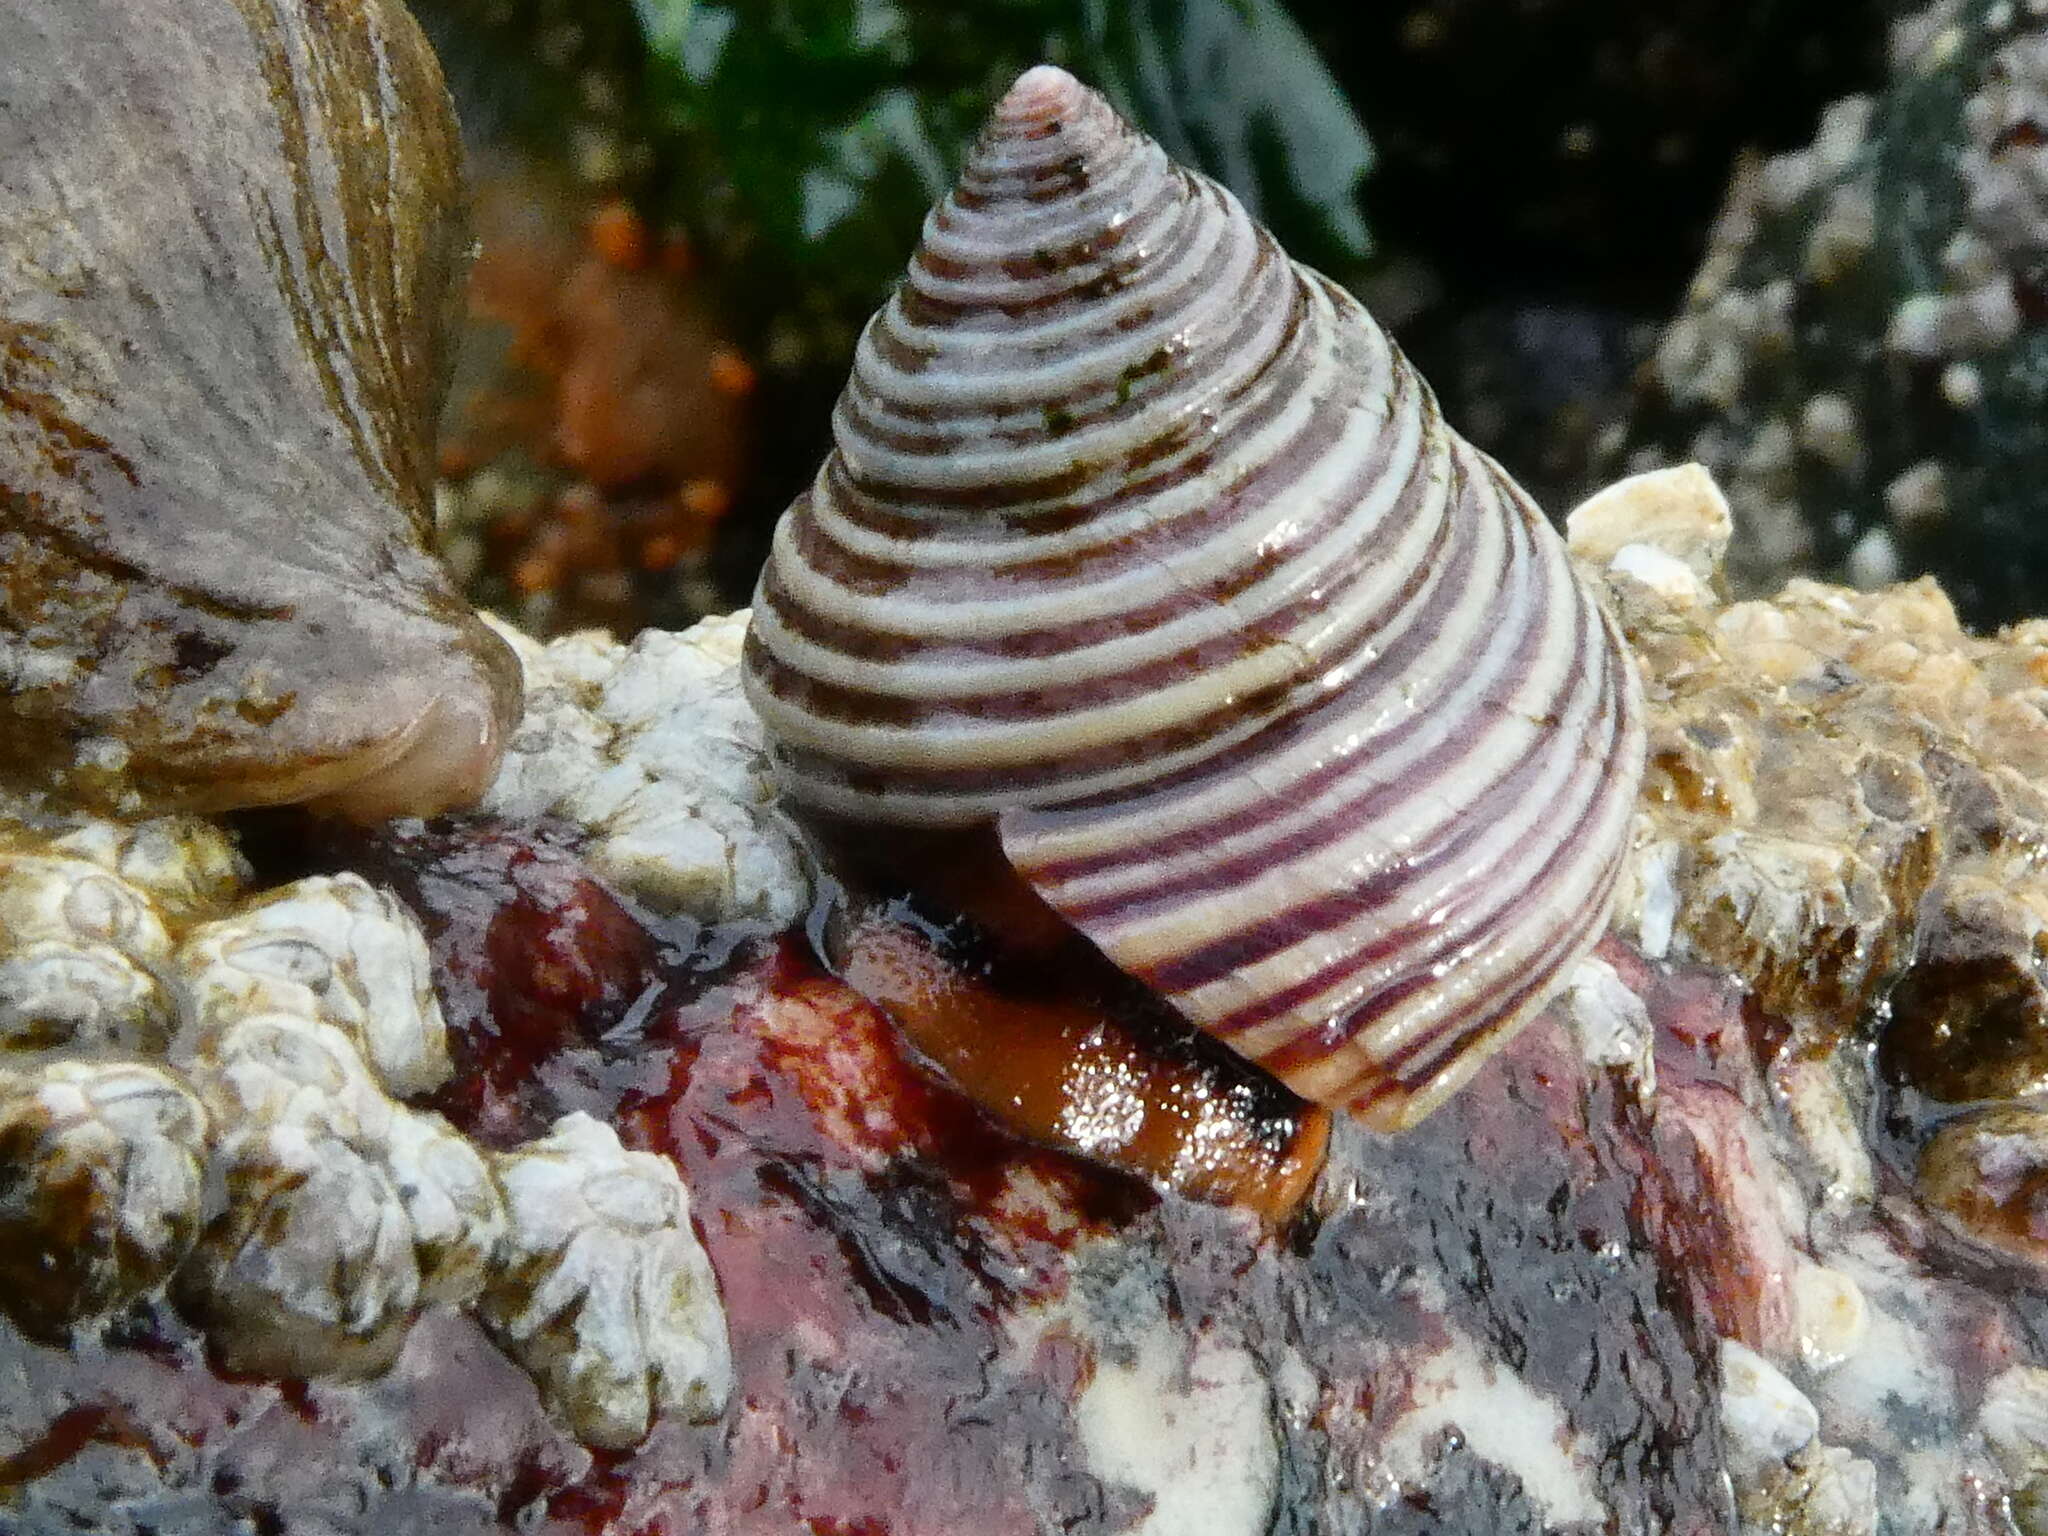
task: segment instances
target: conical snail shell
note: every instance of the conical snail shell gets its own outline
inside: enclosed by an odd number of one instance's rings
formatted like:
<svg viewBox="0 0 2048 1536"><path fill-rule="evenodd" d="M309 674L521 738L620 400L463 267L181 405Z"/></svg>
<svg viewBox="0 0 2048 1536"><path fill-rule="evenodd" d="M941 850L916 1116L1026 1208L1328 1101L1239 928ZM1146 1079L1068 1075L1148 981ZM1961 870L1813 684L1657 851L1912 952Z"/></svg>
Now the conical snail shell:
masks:
<svg viewBox="0 0 2048 1536"><path fill-rule="evenodd" d="M459 146L446 90L425 39L397 0L0 0L0 682L0 778L89 800L211 807L324 797L362 814L434 809L480 791L518 708L517 660L460 600L430 554L432 446L452 285L460 258Z"/></svg>
<svg viewBox="0 0 2048 1536"><path fill-rule="evenodd" d="M1543 1003L1605 925L1645 751L1639 690L1627 652L1538 511L1500 468L1445 426L1432 395L1355 299L1291 261L1224 188L1181 168L1065 72L1041 66L1020 79L997 109L954 193L930 216L906 282L867 328L835 417L836 450L780 526L756 598L746 677L794 796L842 817L927 825L996 819L1003 851L1038 892L1122 968L1305 1095L1394 1128L1425 1115Z"/></svg>

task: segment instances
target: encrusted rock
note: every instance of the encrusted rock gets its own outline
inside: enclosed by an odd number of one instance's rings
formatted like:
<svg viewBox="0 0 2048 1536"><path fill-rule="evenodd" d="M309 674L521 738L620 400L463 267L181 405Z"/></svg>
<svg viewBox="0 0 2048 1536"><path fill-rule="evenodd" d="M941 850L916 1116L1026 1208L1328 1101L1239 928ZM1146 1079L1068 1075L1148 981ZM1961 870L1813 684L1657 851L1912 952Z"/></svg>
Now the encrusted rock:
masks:
<svg viewBox="0 0 2048 1536"><path fill-rule="evenodd" d="M732 1388L731 1356L716 1279L690 1227L688 1195L671 1163L646 1153L625 1151L610 1128L580 1113L563 1117L548 1137L496 1160L510 1216L505 1260L483 1297L482 1314L500 1341L534 1376L548 1402L589 1444L622 1449L640 1441L655 1414L668 1411L705 1419L720 1413Z"/></svg>
<svg viewBox="0 0 2048 1536"><path fill-rule="evenodd" d="M1812 144L1783 156L1741 162L1683 307L1665 331L1644 380L1617 469L1696 457L1723 481L1739 527L1729 573L1740 595L1770 593L1791 573L1817 569L1871 587L1917 571L1934 571L1973 622L1994 623L2037 610L2048 549L2032 505L2048 403L2042 262L2048 255L2048 166L2038 139L2048 115L2048 16L2015 0L1931 0L1904 17L1892 31L1890 72L1874 95L1843 98L1821 116Z"/></svg>
<svg viewBox="0 0 2048 1536"><path fill-rule="evenodd" d="M1889 993L1902 1031L1886 1053L1919 1087L1946 1099L2011 1090L2048 1066L2048 1035L2028 1030L2043 1001L2035 938L2048 914L2048 886L2030 852L2048 838L2048 795L2035 786L2048 774L2048 637L2025 625L1988 641L1967 634L1940 589L1925 579L1870 594L1798 580L1774 598L1718 607L1673 599L1616 568L1634 516L1645 537L1676 541L1676 559L1716 559L1720 503L1689 469L1642 477L1605 495L1598 524L1574 516L1574 553L1605 568L1616 607L1645 664L1651 731L1650 767L1618 924L1650 952L1704 961L1742 976L1768 1011L1826 1033L1852 1028ZM1670 507L1682 495L1695 498L1691 542L1669 531L1686 523Z"/></svg>
<svg viewBox="0 0 2048 1536"><path fill-rule="evenodd" d="M168 1071L136 1062L56 1060L18 1069L0 1068L0 1309L26 1329L43 1334L113 1310L159 1286L186 1256L200 1228L207 1116L189 1090Z"/></svg>
<svg viewBox="0 0 2048 1536"><path fill-rule="evenodd" d="M43 1336L120 1311L127 1331L178 1322L126 1305L164 1283L229 1374L314 1376L318 1427L487 1391L490 1431L461 1444L494 1490L533 1467L537 1499L618 1497L688 1527L759 1491L807 1519L953 1532L989 1506L1020 1531L1057 1519L1144 1532L1207 1496L1172 1481L1216 1438L1201 1412L1156 1405L1213 1399L1256 1453L1226 1479L1232 1520L1345 1527L1365 1488L1448 1529L1734 1528L1836 1535L1876 1530L1880 1491L1901 1533L1965 1529L1972 1498L2009 1499L2023 1525L2048 1488L2025 1303L1978 1276L2032 1271L2038 1106L2045 1001L2048 815L2048 624L1973 639L1930 585L1863 593L1798 582L1773 600L1724 605L1719 564L1728 522L1713 486L1695 472L1614 488L1573 530L1643 659L1659 758L1629 863L1622 935L1577 969L1558 1009L1414 1137L1346 1135L1290 1241L1007 1139L921 1070L885 1017L781 943L708 971L667 912L758 922L802 908L801 865L776 820L748 722L719 713L733 667L716 629L622 646L587 636L524 652L548 673L501 787L507 809L582 828L415 824L355 845L426 921L462 1073L428 1066L439 1027L409 912L353 875L304 881L233 907L243 876L225 839L94 824L0 840L0 859L42 860L17 899L22 946L101 944L148 976L177 1020L176 1067L112 1058L91 1030L0 1064L0 1214L159 1213L152 1244L89 1233L37 1251L0 1232L0 1302ZM625 875L622 807L676 793L718 800L716 859L656 839L673 877ZM61 1409L0 1398L0 1429L26 1445ZM135 1477L151 1499L197 1487L182 1451ZM623 1450L660 1424L660 1454L590 1463L570 1441ZM63 1153L93 1200L48 1201ZM188 1367L204 1394L275 1393ZM77 1084L134 1076L138 1109ZM86 1373L90 1360L46 1349L36 1371ZM580 858L611 847L616 900ZM387 1489L341 1525L393 1518ZM160 1161L149 1204L115 1197ZM710 732L666 736L665 702ZM0 1329L0 1373L29 1348ZM434 1085L439 1118L398 1100ZM68 1484L30 1476L49 1509Z"/></svg>

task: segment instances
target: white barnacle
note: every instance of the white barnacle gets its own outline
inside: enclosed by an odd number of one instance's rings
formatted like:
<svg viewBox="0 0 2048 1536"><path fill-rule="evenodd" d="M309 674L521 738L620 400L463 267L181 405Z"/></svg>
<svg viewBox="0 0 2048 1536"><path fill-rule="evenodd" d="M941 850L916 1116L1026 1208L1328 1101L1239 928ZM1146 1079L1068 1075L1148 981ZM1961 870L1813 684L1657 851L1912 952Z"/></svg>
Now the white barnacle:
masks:
<svg viewBox="0 0 2048 1536"><path fill-rule="evenodd" d="M114 1310L160 1285L190 1250L200 1227L204 1181L206 1115L190 1090L170 1071L153 1065L119 1060L46 1059L23 1069L0 1071L0 1307L31 1332L50 1333Z"/></svg>
<svg viewBox="0 0 2048 1536"><path fill-rule="evenodd" d="M192 1258L177 1274L176 1296L183 1311L207 1328L210 1346L232 1370L279 1377L362 1376L380 1373L395 1359L421 1300L421 1279L410 1220L397 1184L380 1160L316 1122L286 1120L243 1127L216 1150L224 1172L225 1209L209 1223Z"/></svg>
<svg viewBox="0 0 2048 1536"><path fill-rule="evenodd" d="M197 921L224 909L250 878L249 867L229 835L219 824L193 816L177 814L129 824L90 817L51 842L50 851L94 862L146 895L167 922L177 926Z"/></svg>
<svg viewBox="0 0 2048 1536"><path fill-rule="evenodd" d="M810 896L795 840L777 812L761 727L735 684L733 670L747 626L744 615L704 620L681 635L649 631L626 646L583 634L520 649L530 704L486 803L502 815L561 815L585 828L591 866L633 897L660 911L686 913L703 921L756 920L782 924L803 912Z"/></svg>
<svg viewBox="0 0 2048 1536"><path fill-rule="evenodd" d="M189 1071L224 1134L275 1123L291 1123L364 1144L382 1143L397 1107L383 1094L348 1035L332 1025L284 1011L265 1011L232 1021L190 1061Z"/></svg>
<svg viewBox="0 0 2048 1536"><path fill-rule="evenodd" d="M435 1303L464 1304L474 1298L501 1243L506 1213L495 1180L481 1155L439 1118L388 1099L348 1032L305 1014L269 1009L234 1018L203 1036L190 1070L217 1126L216 1156L226 1196L225 1208L209 1223L177 1292L182 1306L207 1327L214 1350L233 1368L267 1375L370 1375L389 1366L419 1310Z"/></svg>
<svg viewBox="0 0 2048 1536"><path fill-rule="evenodd" d="M423 1302L464 1305L476 1298L505 1239L507 1220L504 1200L494 1174L482 1154L438 1116L401 1108L393 1116L382 1152L410 1222Z"/></svg>
<svg viewBox="0 0 2048 1536"><path fill-rule="evenodd" d="M202 1032L252 1011L284 1011L330 1023L349 1034L381 1081L400 1097L428 1092L445 1081L450 1071L445 1023L433 993L426 945L415 922L395 898L347 874L296 881L225 918L196 929L177 953L177 969Z"/></svg>
<svg viewBox="0 0 2048 1536"><path fill-rule="evenodd" d="M168 1007L160 986L149 972L111 946L42 940L11 949L0 957L0 1051L59 1047L141 1049L160 1044L166 1029Z"/></svg>
<svg viewBox="0 0 2048 1536"><path fill-rule="evenodd" d="M726 1324L714 1273L690 1226L688 1194L671 1163L650 1154L624 1150L611 1128L579 1112L560 1119L547 1137L496 1159L511 1221L502 1262L485 1291L480 1312L502 1345L533 1376L545 1400L587 1443L622 1450L641 1441L656 1416L669 1411L704 1420L721 1413L734 1380Z"/></svg>
<svg viewBox="0 0 2048 1536"><path fill-rule="evenodd" d="M60 1046L150 1049L161 1045L168 1018L168 1002L152 972L171 947L163 922L144 893L92 861L76 858L8 851L0 854L0 1050Z"/></svg>

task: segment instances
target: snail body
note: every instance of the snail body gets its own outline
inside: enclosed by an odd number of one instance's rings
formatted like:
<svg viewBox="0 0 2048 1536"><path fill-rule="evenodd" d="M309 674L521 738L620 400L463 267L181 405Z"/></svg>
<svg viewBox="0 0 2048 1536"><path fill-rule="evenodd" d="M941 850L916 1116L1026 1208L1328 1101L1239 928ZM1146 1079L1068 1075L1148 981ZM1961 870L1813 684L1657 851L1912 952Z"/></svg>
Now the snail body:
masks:
<svg viewBox="0 0 2048 1536"><path fill-rule="evenodd" d="M0 0L0 508L0 780L121 812L317 800L363 815L434 810L480 793L519 707L517 660L460 600L430 552L433 430L460 251L459 146L447 92L423 35L397 0L323 6L295 0Z"/></svg>
<svg viewBox="0 0 2048 1536"><path fill-rule="evenodd" d="M1425 1115L1540 1007L1605 926L1645 752L1639 689L1627 651L1539 512L1504 472L1445 425L1430 392L1358 303L1334 283L1291 262L1224 188L1181 168L1064 71L1039 67L1005 96L954 192L930 217L906 281L866 330L834 421L836 449L780 526L757 593L745 675L791 794L822 814L859 823L996 828L1003 854L1034 891L1123 970L1304 1096L1396 1129Z"/></svg>

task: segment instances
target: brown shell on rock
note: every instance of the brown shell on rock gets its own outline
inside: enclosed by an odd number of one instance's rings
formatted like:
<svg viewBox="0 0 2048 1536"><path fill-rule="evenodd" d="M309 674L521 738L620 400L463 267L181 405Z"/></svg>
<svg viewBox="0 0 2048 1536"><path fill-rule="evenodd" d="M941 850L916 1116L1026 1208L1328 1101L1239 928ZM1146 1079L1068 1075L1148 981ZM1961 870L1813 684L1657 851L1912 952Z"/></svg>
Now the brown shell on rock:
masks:
<svg viewBox="0 0 2048 1536"><path fill-rule="evenodd" d="M836 449L780 526L757 595L745 673L791 794L828 815L874 824L997 827L1004 855L1037 892L1121 968L1300 1093L1395 1129L1424 1116L1543 1005L1605 926L1645 754L1639 688L1627 650L1528 496L1445 424L1428 388L1349 293L1289 259L1225 189L1180 167L1064 71L1036 68L1003 99L954 192L931 214L906 281L866 330L835 418Z"/></svg>
<svg viewBox="0 0 2048 1536"><path fill-rule="evenodd" d="M430 553L433 433L461 244L459 143L446 89L425 38L397 0L0 0L0 681L0 783L118 809L227 807L314 799L359 816L431 811L473 798L487 781L520 703L516 658L463 603Z"/></svg>

